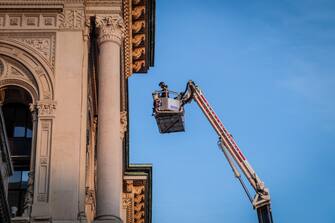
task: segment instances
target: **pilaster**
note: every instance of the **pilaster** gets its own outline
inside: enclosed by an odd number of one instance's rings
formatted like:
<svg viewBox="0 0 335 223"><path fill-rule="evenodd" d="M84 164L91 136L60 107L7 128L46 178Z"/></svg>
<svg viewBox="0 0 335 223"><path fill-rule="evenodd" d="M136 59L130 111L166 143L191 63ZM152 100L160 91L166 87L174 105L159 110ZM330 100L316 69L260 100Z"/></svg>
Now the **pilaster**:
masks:
<svg viewBox="0 0 335 223"><path fill-rule="evenodd" d="M34 197L31 215L33 219L43 219L43 221L48 221L51 219L50 208L50 177L51 143L52 134L53 126L54 112L56 107L55 101L50 100L46 101L39 101L34 105L30 108L36 110L37 114L37 131L36 144L35 163L35 167L33 171L35 180L34 187Z"/></svg>

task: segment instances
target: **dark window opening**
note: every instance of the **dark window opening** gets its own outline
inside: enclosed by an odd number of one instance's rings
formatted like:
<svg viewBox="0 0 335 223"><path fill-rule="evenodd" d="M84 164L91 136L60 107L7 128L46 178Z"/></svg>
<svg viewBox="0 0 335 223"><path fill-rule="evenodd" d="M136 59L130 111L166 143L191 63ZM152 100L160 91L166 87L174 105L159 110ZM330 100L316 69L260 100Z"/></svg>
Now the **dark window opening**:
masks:
<svg viewBox="0 0 335 223"><path fill-rule="evenodd" d="M14 174L9 178L8 193L8 202L13 216L22 216L24 209L24 201L28 186L28 176L30 169L30 165L32 137L32 116L28 106L31 100L22 100L22 98L31 99L27 92L19 88L10 88L5 90L5 102L2 108L6 126L6 130L14 169Z"/></svg>

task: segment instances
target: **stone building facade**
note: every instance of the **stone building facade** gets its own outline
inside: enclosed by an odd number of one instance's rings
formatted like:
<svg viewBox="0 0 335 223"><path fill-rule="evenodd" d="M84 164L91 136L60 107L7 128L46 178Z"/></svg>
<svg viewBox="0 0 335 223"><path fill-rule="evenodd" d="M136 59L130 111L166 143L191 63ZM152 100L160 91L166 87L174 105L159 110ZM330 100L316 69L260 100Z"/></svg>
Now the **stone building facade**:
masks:
<svg viewBox="0 0 335 223"><path fill-rule="evenodd" d="M0 0L0 98L4 115L14 171L8 185L8 200L13 222L50 222L61 223L84 222L151 223L151 165L129 165L128 98L128 79L135 73L146 73L153 64L154 52L155 0Z"/></svg>

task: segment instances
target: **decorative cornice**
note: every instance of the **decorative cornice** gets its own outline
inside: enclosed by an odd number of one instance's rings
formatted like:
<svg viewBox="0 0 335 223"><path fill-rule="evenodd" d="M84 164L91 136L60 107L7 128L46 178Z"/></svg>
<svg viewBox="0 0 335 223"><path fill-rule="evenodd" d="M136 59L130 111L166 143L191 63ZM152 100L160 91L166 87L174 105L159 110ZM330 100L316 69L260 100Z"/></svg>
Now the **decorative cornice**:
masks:
<svg viewBox="0 0 335 223"><path fill-rule="evenodd" d="M105 42L111 41L121 45L123 37L124 37L125 27L122 17L118 15L112 15L110 16L96 16L96 25L99 30L99 34L98 41L99 45Z"/></svg>
<svg viewBox="0 0 335 223"><path fill-rule="evenodd" d="M155 0L125 0L123 7L123 15L126 25L126 29L124 41L124 65L125 75L128 79L133 73L146 73L150 66L153 66L154 36Z"/></svg>
<svg viewBox="0 0 335 223"><path fill-rule="evenodd" d="M131 0L126 0L122 3L124 3L123 8L123 15L125 22L125 29L126 29L124 41L124 74L126 78L130 77L132 74L132 56L131 58L132 50L132 45L131 41L132 37L131 26L131 8L132 4Z"/></svg>
<svg viewBox="0 0 335 223"><path fill-rule="evenodd" d="M14 0L16 1L10 0L0 0L0 8L13 9L24 9L28 8L29 9L34 8L34 9L38 8L49 9L61 9L64 7L65 1L66 0L47 0L49 1L41 0ZM79 1L77 0L76 0L77 2Z"/></svg>

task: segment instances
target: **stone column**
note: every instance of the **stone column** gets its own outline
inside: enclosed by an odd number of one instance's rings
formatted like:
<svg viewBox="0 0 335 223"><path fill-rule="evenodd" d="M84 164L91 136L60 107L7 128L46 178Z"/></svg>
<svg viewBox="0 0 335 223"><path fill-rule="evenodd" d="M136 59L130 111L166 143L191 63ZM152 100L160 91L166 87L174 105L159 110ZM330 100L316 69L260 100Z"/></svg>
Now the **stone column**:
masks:
<svg viewBox="0 0 335 223"><path fill-rule="evenodd" d="M96 24L99 33L98 42L100 51L99 54L99 68L98 113L98 131L97 164L97 197L96 222L117 223L123 222L120 218L121 200L123 174L122 171L122 142L120 136L120 58L120 48L122 41L122 35L124 31L123 19L118 15L110 16L96 16Z"/></svg>

